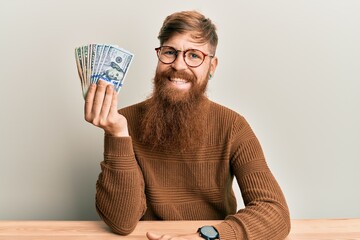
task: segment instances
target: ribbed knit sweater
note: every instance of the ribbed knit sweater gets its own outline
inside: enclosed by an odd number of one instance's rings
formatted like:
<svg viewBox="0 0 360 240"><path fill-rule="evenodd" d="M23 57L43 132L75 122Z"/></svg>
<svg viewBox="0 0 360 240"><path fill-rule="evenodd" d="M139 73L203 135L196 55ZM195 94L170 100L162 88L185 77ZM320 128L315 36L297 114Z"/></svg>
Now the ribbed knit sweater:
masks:
<svg viewBox="0 0 360 240"><path fill-rule="evenodd" d="M124 235L131 233L134 229L139 220L224 220L215 227L219 233L221 240L258 239L284 239L290 231L290 220L288 208L282 192L278 184L267 165L259 142L246 120L239 114L227 108L210 101L210 105L207 118L207 128L205 140L196 150L185 152L178 152L171 149L163 150L157 150L143 144L139 139L141 132L139 128L141 115L144 107L144 102L119 110L127 119L130 137L117 137L105 136L104 147L104 160L101 164L101 172L97 182L96 203L97 211L106 224L110 226L114 232ZM232 183L235 176L240 188L245 207L237 211L236 206L236 201L232 188ZM193 226L195 231L201 226Z"/></svg>

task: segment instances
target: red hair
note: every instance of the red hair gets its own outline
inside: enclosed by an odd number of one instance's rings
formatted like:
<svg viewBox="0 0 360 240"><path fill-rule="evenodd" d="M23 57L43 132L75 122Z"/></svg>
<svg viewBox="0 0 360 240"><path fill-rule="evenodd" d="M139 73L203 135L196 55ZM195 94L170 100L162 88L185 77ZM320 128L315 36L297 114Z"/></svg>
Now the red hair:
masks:
<svg viewBox="0 0 360 240"><path fill-rule="evenodd" d="M216 31L216 27L211 20L200 13L196 11L184 11L180 12L177 12L170 15L165 19L159 33L158 38L160 41L160 45L163 45L163 43L170 39L174 34L179 33L181 34L186 33L191 33L191 36L195 39L200 43L209 43L214 55L218 42L218 37Z"/></svg>

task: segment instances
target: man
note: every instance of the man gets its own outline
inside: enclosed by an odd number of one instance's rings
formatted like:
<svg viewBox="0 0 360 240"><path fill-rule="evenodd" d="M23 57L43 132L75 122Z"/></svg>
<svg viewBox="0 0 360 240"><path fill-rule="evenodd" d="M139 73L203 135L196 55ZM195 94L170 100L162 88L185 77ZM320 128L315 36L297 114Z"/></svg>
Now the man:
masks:
<svg viewBox="0 0 360 240"><path fill-rule="evenodd" d="M220 219L225 220L218 225L205 227L197 226L192 235L175 236L147 233L147 238L151 240L162 239L233 239L284 239L290 231L290 221L288 208L281 190L266 163L259 142L245 119L235 112L209 100L205 94L208 81L214 74L218 61L215 53L218 40L214 24L197 11L174 13L166 18L159 33L160 47L155 49L159 60L156 71L153 94L145 101L117 111L117 96L111 84L102 82L89 88L85 105L85 120L105 130L104 160L101 164L102 171L97 182L96 205L98 213L114 232L124 235L131 233L139 220L210 220ZM235 175L242 193L245 208L236 212L236 202L232 187L232 182Z"/></svg>

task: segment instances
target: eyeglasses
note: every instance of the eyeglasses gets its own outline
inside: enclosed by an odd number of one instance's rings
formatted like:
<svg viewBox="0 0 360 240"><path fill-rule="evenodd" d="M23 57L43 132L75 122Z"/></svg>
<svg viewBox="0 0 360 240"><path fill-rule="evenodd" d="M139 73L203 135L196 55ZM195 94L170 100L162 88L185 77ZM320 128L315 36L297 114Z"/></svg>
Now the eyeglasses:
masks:
<svg viewBox="0 0 360 240"><path fill-rule="evenodd" d="M183 56L184 60L187 65L188 66L194 68L200 66L204 61L206 56L209 56L210 58L214 57L214 55L206 54L201 51L197 49L189 49L185 51L177 50L175 48L168 46L160 46L162 47L155 48L158 58L162 63L167 64L171 64L175 61L178 56L179 52L183 52Z"/></svg>

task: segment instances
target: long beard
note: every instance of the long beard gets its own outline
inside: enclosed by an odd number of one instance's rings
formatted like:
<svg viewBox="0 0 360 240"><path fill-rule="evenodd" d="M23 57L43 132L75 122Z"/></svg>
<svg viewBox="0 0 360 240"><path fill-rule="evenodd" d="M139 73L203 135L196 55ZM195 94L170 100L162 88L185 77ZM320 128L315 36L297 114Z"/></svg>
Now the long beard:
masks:
<svg viewBox="0 0 360 240"><path fill-rule="evenodd" d="M206 115L209 102L205 94L207 86L207 80L202 81L202 83L197 83L197 79L193 76L185 72L180 72L170 69L168 71L160 73L157 72L154 79L154 90L152 95L146 102L144 115L141 121L141 126L142 132L140 140L144 143L154 148L158 148L178 151L183 152L189 150L203 143L206 123ZM168 86L167 82L170 77L186 79L193 84L188 91L184 91Z"/></svg>

